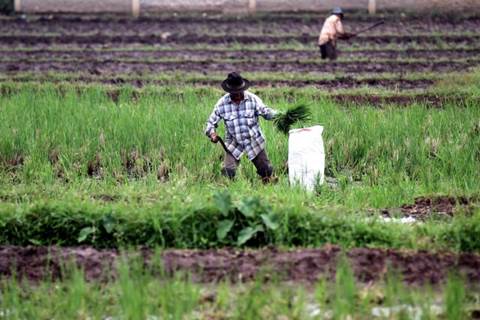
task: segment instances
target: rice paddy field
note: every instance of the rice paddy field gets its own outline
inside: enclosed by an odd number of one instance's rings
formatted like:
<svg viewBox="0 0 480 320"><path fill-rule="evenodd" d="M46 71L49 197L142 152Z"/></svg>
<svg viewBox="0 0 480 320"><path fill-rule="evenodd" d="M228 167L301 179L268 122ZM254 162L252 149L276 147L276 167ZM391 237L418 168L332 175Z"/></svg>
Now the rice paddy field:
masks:
<svg viewBox="0 0 480 320"><path fill-rule="evenodd" d="M36 15L0 16L0 319L463 319L480 318L480 12L428 14L389 12L370 17L361 12L347 13L345 29L354 33L384 18L385 24L366 34L339 43L339 60L322 61L316 45L324 14L300 13L260 13L251 17L195 13L146 15L136 19L117 15ZM311 109L313 118L297 126L323 125L326 156L325 182L310 193L288 182L288 137L276 130L271 121L260 121L278 183L263 185L252 164L244 157L233 182L220 175L224 151L204 135L206 120L223 92L219 84L231 71L238 71L252 82L252 91L271 107L281 111L303 103Z"/></svg>

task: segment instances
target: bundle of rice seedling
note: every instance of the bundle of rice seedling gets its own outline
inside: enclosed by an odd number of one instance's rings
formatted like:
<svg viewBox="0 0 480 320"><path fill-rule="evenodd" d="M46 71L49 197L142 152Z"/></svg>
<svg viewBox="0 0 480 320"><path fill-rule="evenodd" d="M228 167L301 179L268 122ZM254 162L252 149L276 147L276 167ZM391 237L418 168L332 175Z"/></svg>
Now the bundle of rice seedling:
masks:
<svg viewBox="0 0 480 320"><path fill-rule="evenodd" d="M296 122L308 120L310 119L311 113L309 109L306 105L300 105L293 107L284 112L280 113L275 117L274 122L278 130L287 135L292 125L296 123Z"/></svg>

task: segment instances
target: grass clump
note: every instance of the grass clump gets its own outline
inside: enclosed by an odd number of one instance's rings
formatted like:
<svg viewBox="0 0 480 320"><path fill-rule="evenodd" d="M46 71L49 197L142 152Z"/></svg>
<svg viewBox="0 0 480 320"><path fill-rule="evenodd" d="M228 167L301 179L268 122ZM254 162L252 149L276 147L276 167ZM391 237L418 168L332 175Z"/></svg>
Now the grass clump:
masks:
<svg viewBox="0 0 480 320"><path fill-rule="evenodd" d="M31 205L5 206L0 209L0 244L23 245L60 245L64 246L89 245L101 248L116 248L142 245L151 247L178 248L259 247L270 245L291 247L320 246L329 243L346 248L363 247L376 247L467 251L472 252L480 251L480 244L474 232L460 232L469 228L473 231L479 228L478 214L471 218L461 217L445 222L434 220L417 225L404 225L384 222L364 215L338 212L327 208L314 210L305 207L299 208L294 204L277 206L266 203L265 199L256 197L232 197L223 192L209 196L210 200L200 204L193 200L191 204L167 207L161 202L148 205L102 204L89 201L47 202ZM222 200L228 204L218 205Z"/></svg>

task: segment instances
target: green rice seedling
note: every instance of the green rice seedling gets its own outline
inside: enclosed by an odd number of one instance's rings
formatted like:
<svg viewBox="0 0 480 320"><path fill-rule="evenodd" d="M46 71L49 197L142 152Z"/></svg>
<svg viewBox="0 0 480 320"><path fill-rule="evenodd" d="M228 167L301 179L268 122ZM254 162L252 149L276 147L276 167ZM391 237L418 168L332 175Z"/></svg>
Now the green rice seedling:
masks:
<svg viewBox="0 0 480 320"><path fill-rule="evenodd" d="M1 206L2 216L9 221L1 237L9 243L46 243L59 241L64 244L78 244L79 232L86 227L82 244L118 245L122 242L169 243L185 247L194 243L203 247L219 245L216 233L217 220L209 220L200 225L201 217L208 217L214 208L212 197L215 191L227 187L236 197L235 201L257 196L262 203L269 203L282 222L269 240L276 243L320 245L328 241L349 246L365 243L387 246L429 246L429 241L414 241L426 235L426 240L435 235L432 246L461 243L462 250L474 250L479 247L470 235L475 234L476 223L471 223L471 231L461 235L460 224L454 219L454 225L460 228L454 237L439 237L441 226L415 227L416 233L407 232L409 227L386 228L362 222L353 233L343 234L356 224L353 217L359 213L364 218L369 209L397 208L414 200L418 195L433 194L472 196L478 193L480 178L477 157L479 107L473 98L460 107L448 102L440 109L431 109L420 103L399 108L393 105L376 108L362 103L353 105L339 103L314 89L253 89L268 105L283 111L293 104L310 103L311 123L325 126L323 137L326 153L326 176L335 181L334 185L326 185L321 194L309 195L301 189L289 187L285 164L288 154L288 139L269 122L260 124L267 139L267 152L280 178L278 185L262 186L256 176L255 169L242 160L236 181L229 182L219 177L223 152L203 135L206 118L222 92L212 88L185 87L180 90L170 87L147 87L139 91L127 86L111 92L109 88L88 86L5 86L1 89L10 93L0 96L0 156ZM139 213L137 222L129 224L106 231L101 220L104 216L127 217L130 210ZM17 212L29 229L24 229L8 215ZM159 179L159 168L165 168L169 179ZM169 226L180 225L185 229L161 227L161 222ZM312 224L319 234L307 230ZM312 222L312 216L325 216ZM56 238L47 240L45 234ZM53 227L62 232L51 232Z"/></svg>
<svg viewBox="0 0 480 320"><path fill-rule="evenodd" d="M119 265L119 303L121 307L120 311L122 316L128 319L145 319L148 315L148 303L146 289L148 278L142 269L139 261L127 262L125 261Z"/></svg>
<svg viewBox="0 0 480 320"><path fill-rule="evenodd" d="M342 255L339 260L337 267L335 279L335 296L333 306L334 315L335 319L344 319L350 316L356 315L357 311L357 294L356 281L352 270L346 257Z"/></svg>
<svg viewBox="0 0 480 320"><path fill-rule="evenodd" d="M308 121L311 117L311 113L309 109L306 105L298 105L291 108L275 116L274 122L278 130L284 134L288 134L289 130L290 130L291 126L298 122L303 121Z"/></svg>
<svg viewBox="0 0 480 320"><path fill-rule="evenodd" d="M466 295L465 284L461 277L457 275L450 274L448 278L446 286L444 290L444 296L445 312L448 319L456 320L457 319L464 319L467 317L465 307Z"/></svg>

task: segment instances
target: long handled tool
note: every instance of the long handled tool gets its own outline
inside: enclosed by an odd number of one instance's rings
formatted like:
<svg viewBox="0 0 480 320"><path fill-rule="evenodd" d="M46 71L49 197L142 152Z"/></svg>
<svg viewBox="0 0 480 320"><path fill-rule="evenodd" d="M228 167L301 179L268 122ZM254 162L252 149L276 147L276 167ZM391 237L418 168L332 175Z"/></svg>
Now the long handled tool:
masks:
<svg viewBox="0 0 480 320"><path fill-rule="evenodd" d="M230 150L227 148L223 140L219 135L218 137L218 141L221 145L226 153L231 154Z"/></svg>
<svg viewBox="0 0 480 320"><path fill-rule="evenodd" d="M386 21L382 20L378 22L373 25L359 31L351 35L353 36L357 36L359 34L363 33L379 26L385 23L385 22Z"/></svg>

